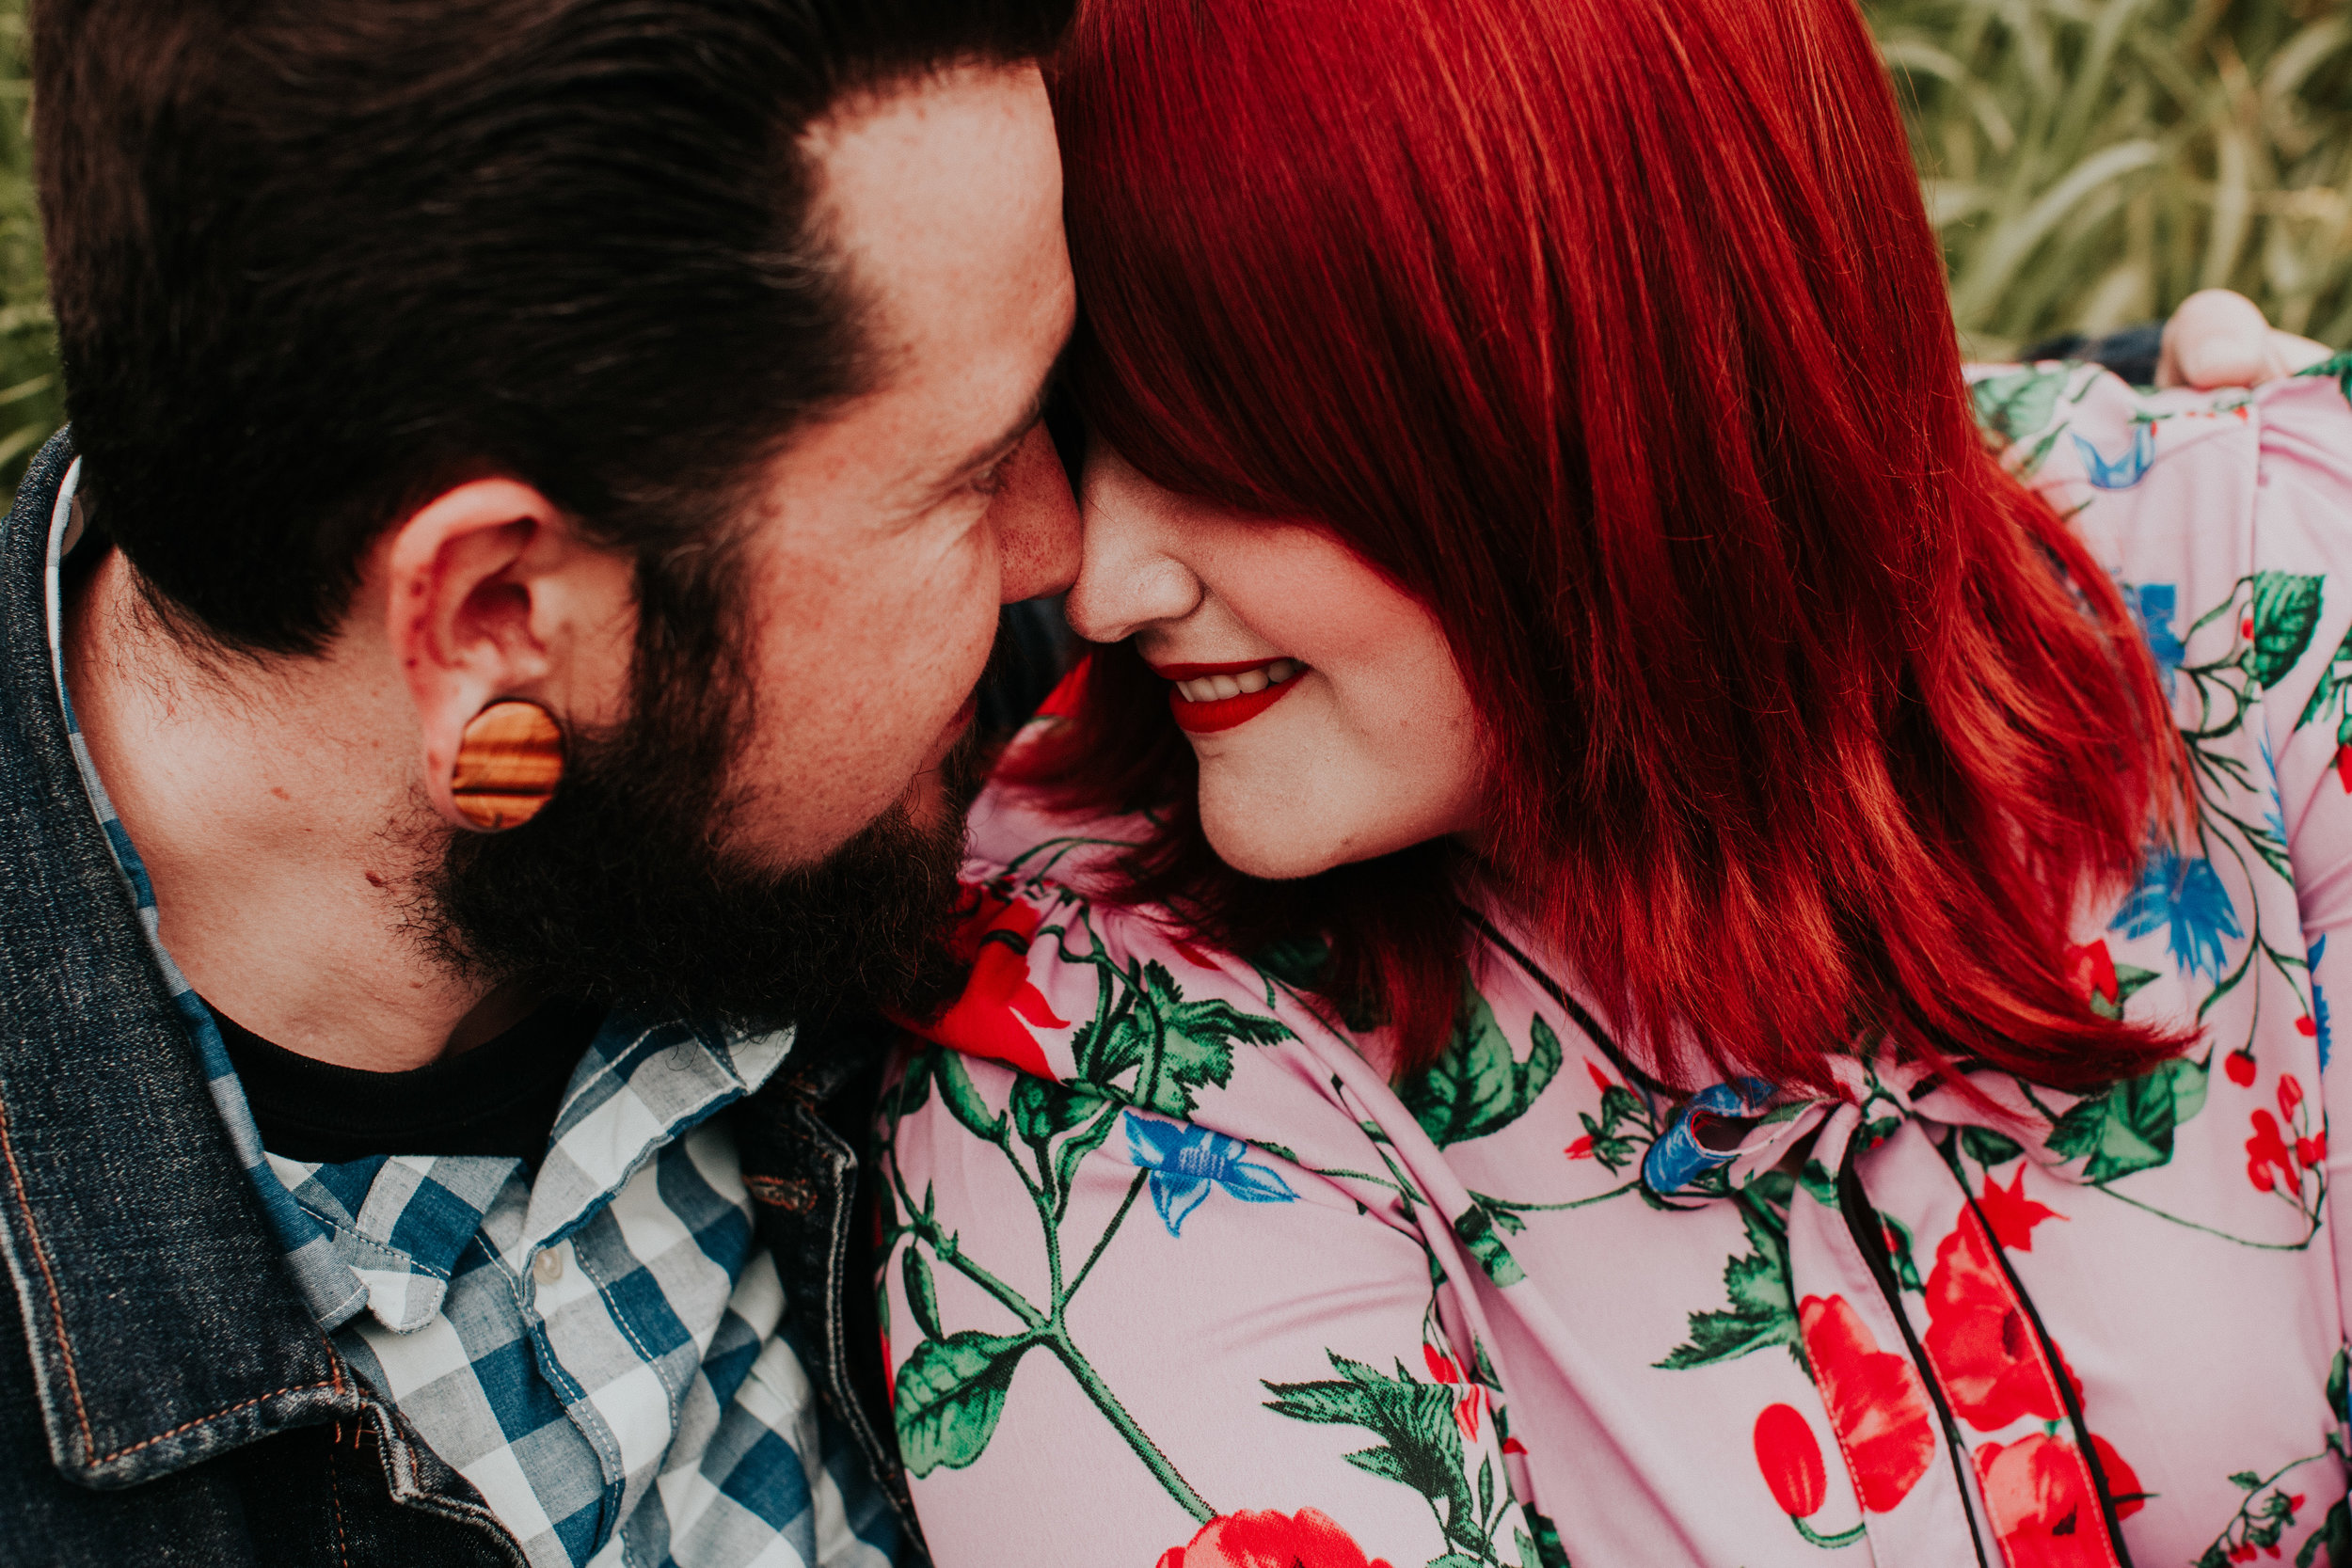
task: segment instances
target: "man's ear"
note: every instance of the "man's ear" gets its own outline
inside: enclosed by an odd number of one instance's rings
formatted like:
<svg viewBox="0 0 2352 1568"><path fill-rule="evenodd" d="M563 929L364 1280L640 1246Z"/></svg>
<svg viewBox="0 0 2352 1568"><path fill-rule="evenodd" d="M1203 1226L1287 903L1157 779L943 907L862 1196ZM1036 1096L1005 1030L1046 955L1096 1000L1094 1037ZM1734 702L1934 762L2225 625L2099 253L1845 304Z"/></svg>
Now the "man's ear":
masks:
<svg viewBox="0 0 2352 1568"><path fill-rule="evenodd" d="M468 482L437 496L396 526L382 546L389 641L418 715L424 783L434 806L452 825L466 825L451 796L452 770L465 728L485 706L504 698L527 698L547 709L567 732L616 722L625 705L635 627L635 569L628 556L582 539L568 516L536 489L512 480Z"/></svg>

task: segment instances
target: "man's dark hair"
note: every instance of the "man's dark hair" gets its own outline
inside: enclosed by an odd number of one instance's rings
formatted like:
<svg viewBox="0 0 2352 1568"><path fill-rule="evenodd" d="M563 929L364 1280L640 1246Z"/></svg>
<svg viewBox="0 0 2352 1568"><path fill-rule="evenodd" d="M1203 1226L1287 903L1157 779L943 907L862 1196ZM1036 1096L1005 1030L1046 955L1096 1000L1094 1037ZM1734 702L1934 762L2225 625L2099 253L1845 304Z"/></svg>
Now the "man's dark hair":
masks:
<svg viewBox="0 0 2352 1568"><path fill-rule="evenodd" d="M860 389L865 364L853 286L818 221L801 134L848 96L961 61L1021 61L1051 48L1073 0L35 0L33 29L38 175L67 396L95 518L174 618L222 646L257 652L315 652L345 612L364 551L382 530L452 482L497 472L535 485L597 537L637 553L641 581L703 555L756 467L808 418Z"/></svg>

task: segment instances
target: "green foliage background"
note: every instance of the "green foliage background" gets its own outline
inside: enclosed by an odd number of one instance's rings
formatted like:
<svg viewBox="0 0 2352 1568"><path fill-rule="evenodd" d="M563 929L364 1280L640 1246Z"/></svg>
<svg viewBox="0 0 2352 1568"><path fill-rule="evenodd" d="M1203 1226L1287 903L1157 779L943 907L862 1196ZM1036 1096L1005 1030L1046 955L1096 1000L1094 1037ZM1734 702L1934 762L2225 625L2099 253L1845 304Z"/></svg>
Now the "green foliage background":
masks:
<svg viewBox="0 0 2352 1568"><path fill-rule="evenodd" d="M1978 357L1997 357L2038 336L2067 329L2095 333L2163 313L2197 288L2228 286L2252 296L2280 325L2338 345L2352 340L2352 0L1865 0L1911 118L1929 207L1947 245L1956 318Z"/></svg>
<svg viewBox="0 0 2352 1568"><path fill-rule="evenodd" d="M2036 338L2067 329L2096 333L2159 315L2199 287L2232 286L2256 299L2279 325L2337 345L2352 342L2352 0L1864 0L1910 117L1926 195L1950 260L1955 315L1973 356L1996 359ZM27 453L62 418L29 178L22 0L0 0L0 481L12 484Z"/></svg>

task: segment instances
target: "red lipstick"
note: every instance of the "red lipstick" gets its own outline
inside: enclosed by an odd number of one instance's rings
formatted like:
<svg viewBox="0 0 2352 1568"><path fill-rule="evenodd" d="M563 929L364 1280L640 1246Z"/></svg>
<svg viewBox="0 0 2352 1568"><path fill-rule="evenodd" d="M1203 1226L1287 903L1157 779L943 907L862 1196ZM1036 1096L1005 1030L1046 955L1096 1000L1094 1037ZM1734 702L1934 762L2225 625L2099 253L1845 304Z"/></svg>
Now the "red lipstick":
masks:
<svg viewBox="0 0 2352 1568"><path fill-rule="evenodd" d="M1220 663L1181 663L1152 666L1155 673L1171 682L1169 696L1171 711L1180 728L1196 735L1232 729L1258 716L1289 692L1306 672L1304 665L1289 679L1255 692L1204 702L1188 701L1173 688L1173 683L1263 669L1278 660L1261 659Z"/></svg>

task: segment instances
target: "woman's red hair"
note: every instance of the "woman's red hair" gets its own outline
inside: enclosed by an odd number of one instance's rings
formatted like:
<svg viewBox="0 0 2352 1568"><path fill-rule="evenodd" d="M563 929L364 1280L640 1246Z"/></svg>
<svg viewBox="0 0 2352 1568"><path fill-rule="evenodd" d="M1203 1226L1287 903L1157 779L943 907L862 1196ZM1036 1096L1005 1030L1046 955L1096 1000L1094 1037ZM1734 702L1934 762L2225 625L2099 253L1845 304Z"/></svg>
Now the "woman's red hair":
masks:
<svg viewBox="0 0 2352 1568"><path fill-rule="evenodd" d="M1878 1035L1944 1069L1977 1060L2065 1087L2144 1070L2180 1042L2096 1014L2065 958L2076 900L2126 878L2177 792L2178 747L2153 667L2113 587L2050 508L2005 472L1974 426L1932 235L1883 67L1851 0L1090 0L1053 81L1084 322L1073 375L1090 430L1159 484L1269 516L1315 518L1438 614L1486 725L1497 878L1655 1064L1699 1050L1719 1069L1820 1086L1828 1056ZM1308 930L1334 939L1327 989L1384 999L1406 1069L1442 1050L1457 988L1461 923L1435 847L1291 884L1256 883L1216 862L1191 810L1195 771L1157 681L1125 647L1096 654L1070 725L1017 770L1063 806L1160 811L1162 835L1131 862L1128 888L1240 950Z"/></svg>

